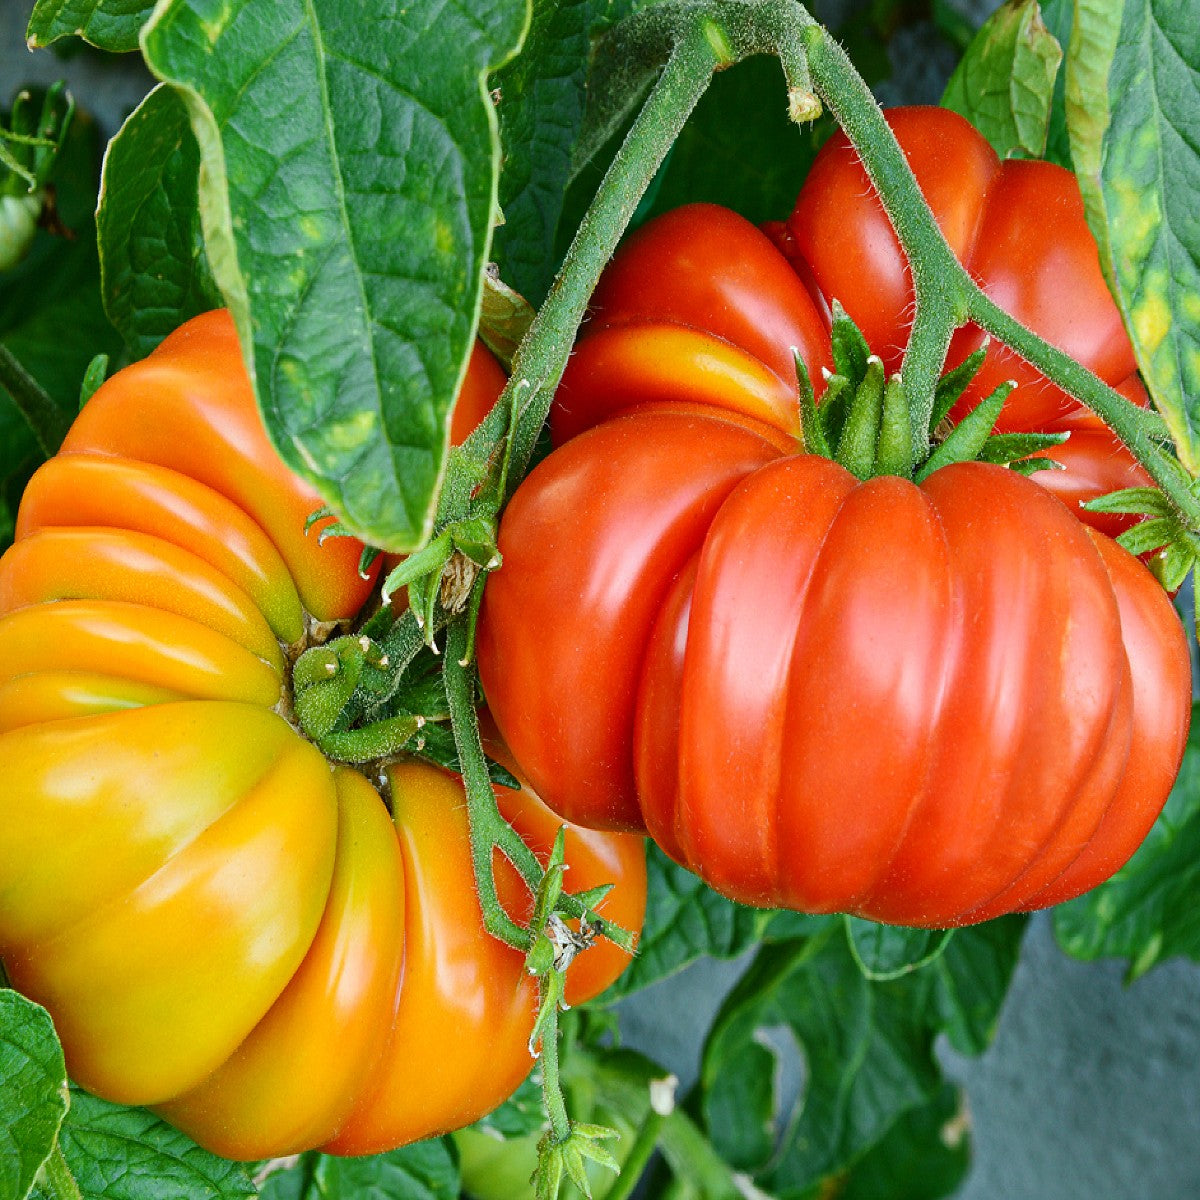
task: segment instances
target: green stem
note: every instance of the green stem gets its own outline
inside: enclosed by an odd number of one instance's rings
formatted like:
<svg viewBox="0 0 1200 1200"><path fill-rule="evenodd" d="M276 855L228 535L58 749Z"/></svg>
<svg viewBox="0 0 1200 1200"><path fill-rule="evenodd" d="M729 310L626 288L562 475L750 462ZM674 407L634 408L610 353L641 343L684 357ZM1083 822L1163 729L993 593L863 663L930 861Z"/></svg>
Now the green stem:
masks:
<svg viewBox="0 0 1200 1200"><path fill-rule="evenodd" d="M500 814L488 772L476 715L473 673L463 664L467 643L466 622L461 619L451 622L447 635L444 672L452 725L468 802L470 845L477 889L487 931L514 947L528 951L531 933L516 923L500 904L494 880L493 851L498 847L512 863L535 895L544 873L535 855Z"/></svg>
<svg viewBox="0 0 1200 1200"><path fill-rule="evenodd" d="M499 447L511 413L512 435L508 482L510 492L524 476L595 284L612 255L641 198L718 66L724 64L718 26L703 14L682 35L621 148L609 168L571 244L555 282L514 357L512 374L503 398L472 437L461 460L465 464L485 446ZM439 513L439 525L467 513L474 484L464 464L462 479L457 478L452 464Z"/></svg>
<svg viewBox="0 0 1200 1200"><path fill-rule="evenodd" d="M1191 529L1200 530L1200 501L1191 490L1191 480L1175 460L1160 447L1149 434L1144 411L1115 391L1064 352L1038 338L976 288L970 298L970 316L979 326L1011 348L1098 415L1128 446Z"/></svg>
<svg viewBox="0 0 1200 1200"><path fill-rule="evenodd" d="M818 90L853 145L877 193L911 267L915 296L914 322L902 369L903 382L920 459L928 449L928 428L936 386L955 327L967 320L969 294L976 288L951 251L921 193L911 169L870 90L838 43L806 14L803 18L810 68Z"/></svg>
<svg viewBox="0 0 1200 1200"><path fill-rule="evenodd" d="M43 1165L40 1178L43 1188L53 1200L82 1200L82 1194L67 1164L60 1145L56 1144L52 1152Z"/></svg>
<svg viewBox="0 0 1200 1200"><path fill-rule="evenodd" d="M566 1142L570 1138L571 1127L561 1082L559 1052L559 1007L556 1001L547 1013L542 1029L542 1036L539 1062L542 1076L544 1102L554 1141L558 1143ZM543 987L561 987L561 977L553 974L543 978Z"/></svg>
<svg viewBox="0 0 1200 1200"><path fill-rule="evenodd" d="M7 347L0 344L0 385L7 390L32 431L40 449L47 458L53 456L61 445L71 424L71 417L59 407Z"/></svg>
<svg viewBox="0 0 1200 1200"><path fill-rule="evenodd" d="M665 1115L651 1108L642 1123L630 1152L625 1158L619 1173L602 1200L628 1200L636 1187L659 1141Z"/></svg>

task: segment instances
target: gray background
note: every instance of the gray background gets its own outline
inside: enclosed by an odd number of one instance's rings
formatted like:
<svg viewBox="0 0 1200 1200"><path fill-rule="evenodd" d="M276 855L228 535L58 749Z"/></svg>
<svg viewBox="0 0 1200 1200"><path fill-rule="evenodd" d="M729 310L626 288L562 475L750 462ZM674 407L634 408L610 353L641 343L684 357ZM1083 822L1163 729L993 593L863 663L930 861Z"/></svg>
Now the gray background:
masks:
<svg viewBox="0 0 1200 1200"><path fill-rule="evenodd" d="M1130 988L1123 987L1120 963L1084 965L1065 958L1054 945L1047 917L1032 922L993 1046L979 1059L963 1059L943 1045L940 1052L949 1075L966 1087L974 1137L975 1166L958 1200L1200 1200L1200 967L1176 961L1157 968ZM685 1087L696 1078L700 1040L722 997L745 963L701 963L625 1002L620 1013L624 1039L678 1073ZM0 107L23 82L48 82L65 74L109 134L150 86L134 57L116 61L82 54L64 62L47 52L28 53L22 37L30 0L0 0ZM955 55L926 27L898 37L891 48L898 77L887 85L883 100L936 102ZM956 0L956 7L978 16L996 7L996 0ZM823 16L848 7L852 0L831 0L819 7Z"/></svg>

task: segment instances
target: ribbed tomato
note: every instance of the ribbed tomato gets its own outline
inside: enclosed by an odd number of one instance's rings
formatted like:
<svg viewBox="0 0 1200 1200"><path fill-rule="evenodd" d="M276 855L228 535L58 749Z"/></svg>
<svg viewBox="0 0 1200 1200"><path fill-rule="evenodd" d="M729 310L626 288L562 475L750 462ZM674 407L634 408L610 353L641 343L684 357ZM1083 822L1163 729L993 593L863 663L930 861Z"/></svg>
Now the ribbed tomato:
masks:
<svg viewBox="0 0 1200 1200"><path fill-rule="evenodd" d="M1181 759L1190 711L1190 668L1183 631L1167 598L1143 566L1027 479L1003 468L970 462L936 471L920 486L890 474L862 482L823 457L781 455L769 439L720 418L652 410L606 421L558 448L523 482L503 516L499 542L504 562L486 590L477 643L481 675L496 724L546 803L571 820L601 828L647 830L665 850L726 894L751 904L855 913L892 923L946 926L1055 902L1106 879L1134 851L1164 802Z"/></svg>
<svg viewBox="0 0 1200 1200"><path fill-rule="evenodd" d="M286 469L265 439L229 315L213 312L187 323L144 361L119 372L90 399L58 455L34 475L19 513L16 543L0 562L0 752L6 778L0 805L0 957L15 986L51 1010L73 1079L107 1099L154 1107L205 1145L230 1157L257 1159L322 1146L340 1153L368 1153L442 1132L477 1118L503 1099L527 1074L535 995L519 954L484 933L474 889L461 782L429 764L394 762L383 771L392 812L362 773L332 765L288 723L290 662L319 624L353 618L373 584L358 574L359 544L303 532L319 498ZM617 884L607 903L616 921L639 925L645 885L640 841L572 831L567 838L572 887ZM497 789L502 807L537 854L548 855L559 822L530 794ZM571 969L569 992L578 1001L609 984L625 961L612 949ZM504 384L497 364L477 356L467 388L476 420ZM530 898L514 877L498 872L502 895L516 919L528 914Z"/></svg>

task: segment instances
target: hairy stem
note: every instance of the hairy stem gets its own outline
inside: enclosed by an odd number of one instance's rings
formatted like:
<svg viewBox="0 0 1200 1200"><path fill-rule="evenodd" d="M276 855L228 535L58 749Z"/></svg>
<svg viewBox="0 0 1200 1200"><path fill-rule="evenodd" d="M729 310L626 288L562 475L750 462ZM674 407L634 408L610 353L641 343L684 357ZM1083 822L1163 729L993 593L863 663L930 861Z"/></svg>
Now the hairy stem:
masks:
<svg viewBox="0 0 1200 1200"><path fill-rule="evenodd" d="M493 852L496 847L512 862L535 895L544 873L537 858L500 814L488 772L475 711L474 679L471 669L463 665L467 642L466 622L460 619L451 623L448 630L444 671L452 724L468 803L471 853L477 889L486 927L491 934L520 949L529 950L530 932L514 922L500 903L496 889L493 870Z"/></svg>
<svg viewBox="0 0 1200 1200"><path fill-rule="evenodd" d="M559 1055L559 1012L557 1000L548 1007L542 1028L542 1036L539 1061L541 1070L544 1102L554 1141L560 1143L567 1141L570 1136L570 1123L561 1082ZM543 988L561 989L561 977L553 974L543 978Z"/></svg>

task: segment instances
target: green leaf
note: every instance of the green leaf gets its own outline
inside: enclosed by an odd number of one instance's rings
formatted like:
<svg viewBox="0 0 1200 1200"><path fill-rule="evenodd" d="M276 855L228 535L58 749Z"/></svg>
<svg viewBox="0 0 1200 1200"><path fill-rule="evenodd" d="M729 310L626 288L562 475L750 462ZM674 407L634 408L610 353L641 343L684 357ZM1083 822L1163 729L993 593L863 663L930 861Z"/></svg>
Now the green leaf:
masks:
<svg viewBox="0 0 1200 1200"><path fill-rule="evenodd" d="M704 1047L702 1112L717 1150L735 1167L753 1174L755 1184L773 1194L795 1196L848 1170L873 1147L882 1142L904 1114L926 1107L942 1093L943 1083L933 1044L944 1031L955 1046L977 1052L990 1036L1015 963L1023 919L960 930L939 958L924 968L885 982L866 979L853 957L847 937L834 926L825 935L764 948L726 1002Z"/></svg>
<svg viewBox="0 0 1200 1200"><path fill-rule="evenodd" d="M58 1132L68 1107L66 1072L62 1049L47 1011L7 988L0 991L0 1103L0 1196L22 1200L28 1194L41 1167L54 1149Z"/></svg>
<svg viewBox="0 0 1200 1200"><path fill-rule="evenodd" d="M925 966L943 953L953 934L954 930L932 930L890 926L848 915L845 919L852 954L866 978L879 981L897 978Z"/></svg>
<svg viewBox="0 0 1200 1200"><path fill-rule="evenodd" d="M1129 329L1141 373L1176 442L1180 459L1194 472L1200 465L1200 229L1195 220L1192 199L1200 189L1200 147L1194 133L1196 75L1200 68L1200 28L1190 7L1171 0L1078 0L1068 55L1066 91L1071 151L1103 265Z"/></svg>
<svg viewBox="0 0 1200 1200"><path fill-rule="evenodd" d="M195 1145L189 1138L146 1110L122 1107L100 1099L72 1086L69 1112L60 1132L59 1145L85 1200L158 1200L159 1196L177 1200L245 1200L257 1193L242 1165L226 1161ZM46 1200L45 1195L35 1189L34 1200Z"/></svg>
<svg viewBox="0 0 1200 1200"><path fill-rule="evenodd" d="M491 1113L477 1121L474 1127L506 1140L524 1137L534 1133L539 1133L547 1126L544 1112L540 1076L532 1072L513 1095Z"/></svg>
<svg viewBox="0 0 1200 1200"><path fill-rule="evenodd" d="M32 47L46 47L61 38L76 35L98 48L113 52L129 52L137 49L140 30L151 14L156 0L38 0L31 15L27 30L27 38Z"/></svg>
<svg viewBox="0 0 1200 1200"><path fill-rule="evenodd" d="M1062 56L1062 48L1044 24L1037 0L1008 0L981 28L952 75L941 103L964 116L976 126L1002 158L1018 154L1039 158L1045 151L1056 79Z"/></svg>
<svg viewBox="0 0 1200 1200"><path fill-rule="evenodd" d="M384 548L410 551L429 535L446 453L448 417L472 347L492 229L498 161L496 118L485 75L512 55L525 32L528 5L510 0L483 0L466 6L419 0L401 6L379 0L349 6L333 0L232 0L216 8L199 0L166 0L143 33L143 51L157 76L181 88L201 151L201 214L210 264L248 352L268 432L288 465L312 483L355 533Z"/></svg>
<svg viewBox="0 0 1200 1200"><path fill-rule="evenodd" d="M449 1143L443 1139L432 1139L383 1154L364 1158L338 1158L320 1155L314 1171L312 1200L454 1200L458 1200L460 1185L458 1165Z"/></svg>
<svg viewBox="0 0 1200 1200"><path fill-rule="evenodd" d="M200 154L183 101L175 90L162 86L154 88L110 142L106 153L97 220L105 305L114 325L124 333L133 358L149 353L166 334L195 314L219 306L222 299L210 272L201 234L198 189Z"/></svg>
<svg viewBox="0 0 1200 1200"><path fill-rule="evenodd" d="M105 159L97 221L103 296L108 317L125 338L132 358L144 358L169 333L191 317L219 306L221 301L204 255L198 203L199 151L184 104L176 91L161 85L152 90L111 141Z"/></svg>
<svg viewBox="0 0 1200 1200"><path fill-rule="evenodd" d="M433 1139L374 1156L347 1159L312 1153L303 1154L294 1162L281 1161L265 1164L255 1178L261 1185L260 1200L459 1200L460 1180L457 1158L447 1139Z"/></svg>
<svg viewBox="0 0 1200 1200"><path fill-rule="evenodd" d="M1052 98L1045 158L1068 169L1072 169L1065 99L1065 84L1066 72L1060 63ZM1060 47L1069 47L1073 22L1074 0L1042 0L1040 5L1043 22Z"/></svg>
<svg viewBox="0 0 1200 1200"><path fill-rule="evenodd" d="M693 874L669 859L652 843L648 843L647 860L648 886L646 915L636 957L616 983L604 994L606 1001L629 994L674 973L703 956L731 959L758 941L775 914L734 903L717 894Z"/></svg>
<svg viewBox="0 0 1200 1200"><path fill-rule="evenodd" d="M1200 711L1195 709L1182 768L1164 809L1136 854L1114 877L1088 893L1055 909L1054 926L1059 945L1069 954L1086 961L1109 956L1127 958L1131 977L1136 978L1159 962L1180 955L1200 962L1200 909L1195 899L1200 890Z"/></svg>
<svg viewBox="0 0 1200 1200"><path fill-rule="evenodd" d="M500 204L505 220L495 233L495 255L512 285L536 305L544 299L555 272L554 246L571 168L572 152L582 126L585 104L592 0L535 0L530 31L519 56L490 81L499 94L498 112L505 159L500 185Z"/></svg>
<svg viewBox="0 0 1200 1200"><path fill-rule="evenodd" d="M941 956L930 964L928 972L934 978L933 1001L937 1011L937 1024L955 1048L965 1055L979 1055L994 1039L1001 1006L1009 987L1028 920L1025 915L1011 915L958 931Z"/></svg>
<svg viewBox="0 0 1200 1200"><path fill-rule="evenodd" d="M965 1108L965 1098L959 1089L946 1084L928 1105L910 1110L901 1116L886 1136L855 1164L836 1192L837 1200L939 1200L956 1192L965 1180L970 1164L969 1115Z"/></svg>

